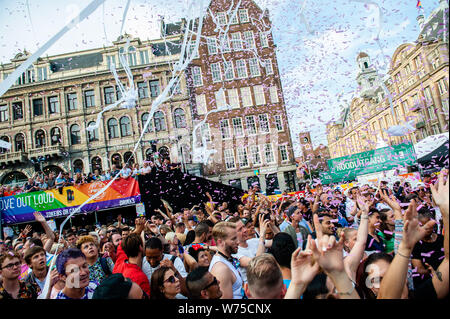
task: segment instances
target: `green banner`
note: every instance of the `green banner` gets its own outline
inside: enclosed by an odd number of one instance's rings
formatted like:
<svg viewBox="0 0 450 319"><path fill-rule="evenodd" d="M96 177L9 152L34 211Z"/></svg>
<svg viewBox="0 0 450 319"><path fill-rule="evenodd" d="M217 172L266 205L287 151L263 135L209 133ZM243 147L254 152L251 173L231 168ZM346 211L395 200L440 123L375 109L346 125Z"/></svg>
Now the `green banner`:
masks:
<svg viewBox="0 0 450 319"><path fill-rule="evenodd" d="M326 184L333 182L340 182L344 181L355 180L357 176L382 171L389 170L415 164L416 160L414 149L412 144L402 143L404 144L395 145L373 150L334 159L327 160L329 171L322 173L320 177L323 183Z"/></svg>

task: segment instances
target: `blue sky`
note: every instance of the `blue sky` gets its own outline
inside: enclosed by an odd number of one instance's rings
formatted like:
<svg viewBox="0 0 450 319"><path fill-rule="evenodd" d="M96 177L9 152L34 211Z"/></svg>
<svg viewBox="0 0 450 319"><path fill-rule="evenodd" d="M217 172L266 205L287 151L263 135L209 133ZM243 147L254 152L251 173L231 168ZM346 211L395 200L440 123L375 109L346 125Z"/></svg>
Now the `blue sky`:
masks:
<svg viewBox="0 0 450 319"><path fill-rule="evenodd" d="M381 74L387 73L387 63L397 47L403 43L415 41L419 32L417 21L416 0L342 0L333 2L329 0L255 0L260 7L269 9L273 27L273 34L277 48L277 54L295 154L299 156L298 135L299 131L311 131L313 144L326 143L325 125L328 121L337 119L341 105L348 105L355 93L357 69L355 58L360 51L368 53ZM55 34L91 1L87 0L68 1L32 0L0 0L0 62L7 63L17 53L25 48L33 52ZM47 55L83 50L108 45L118 37L126 0L108 0L89 17L68 33L48 50ZM126 32L144 39L158 38L159 32L158 18L165 16L168 21L178 21L183 15L184 9L191 0L132 0L124 28ZM439 0L421 0L426 18L439 4ZM382 51L374 38L378 35ZM381 16L376 5L369 3L376 3L381 9Z"/></svg>

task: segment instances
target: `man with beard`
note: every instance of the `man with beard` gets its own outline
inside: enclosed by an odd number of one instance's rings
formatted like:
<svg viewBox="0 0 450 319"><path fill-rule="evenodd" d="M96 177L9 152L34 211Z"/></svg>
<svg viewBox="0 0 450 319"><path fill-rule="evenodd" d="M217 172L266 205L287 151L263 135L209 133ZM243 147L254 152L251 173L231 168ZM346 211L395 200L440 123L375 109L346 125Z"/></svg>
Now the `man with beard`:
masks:
<svg viewBox="0 0 450 319"><path fill-rule="evenodd" d="M62 280L65 281L65 286L57 295L55 299L92 299L93 294L98 284L89 280L89 267L86 258L81 250L74 248L70 248L63 251L56 259L56 268Z"/></svg>
<svg viewBox="0 0 450 319"><path fill-rule="evenodd" d="M24 255L25 261L31 270L31 271L25 279L25 281L31 284L33 283L38 285L42 291L44 287L46 276L47 276L48 268L46 264L46 252L42 247L38 246L33 246L26 251Z"/></svg>
<svg viewBox="0 0 450 319"><path fill-rule="evenodd" d="M199 266L192 271L186 278L186 287L189 293L189 299L220 299L222 295L222 291L220 289L220 281L215 277L208 271L208 267Z"/></svg>
<svg viewBox="0 0 450 319"><path fill-rule="evenodd" d="M217 244L218 251L214 256L210 263L209 270L219 281L220 288L223 294L221 299L242 299L243 295L243 281L240 273L239 272L239 261L231 256L232 254L236 254L238 250L238 241L235 223L225 222L220 222L213 227L213 237Z"/></svg>

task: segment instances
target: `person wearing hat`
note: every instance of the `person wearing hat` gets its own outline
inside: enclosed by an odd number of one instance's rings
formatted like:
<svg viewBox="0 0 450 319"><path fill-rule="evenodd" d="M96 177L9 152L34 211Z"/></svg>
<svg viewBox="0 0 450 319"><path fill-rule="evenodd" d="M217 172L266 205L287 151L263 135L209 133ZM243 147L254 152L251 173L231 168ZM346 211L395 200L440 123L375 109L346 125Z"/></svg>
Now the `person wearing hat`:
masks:
<svg viewBox="0 0 450 319"><path fill-rule="evenodd" d="M141 288L138 284L125 277L121 273L113 274L104 280L96 289L93 294L92 299L107 299L111 300L118 299L148 299L147 295Z"/></svg>
<svg viewBox="0 0 450 319"><path fill-rule="evenodd" d="M312 233L312 228L310 223L303 219L302 210L298 207L298 203L293 204L295 205L290 206L286 212L287 218L280 226L280 230L289 234L293 239L296 244L296 248L298 245L302 245L308 234Z"/></svg>

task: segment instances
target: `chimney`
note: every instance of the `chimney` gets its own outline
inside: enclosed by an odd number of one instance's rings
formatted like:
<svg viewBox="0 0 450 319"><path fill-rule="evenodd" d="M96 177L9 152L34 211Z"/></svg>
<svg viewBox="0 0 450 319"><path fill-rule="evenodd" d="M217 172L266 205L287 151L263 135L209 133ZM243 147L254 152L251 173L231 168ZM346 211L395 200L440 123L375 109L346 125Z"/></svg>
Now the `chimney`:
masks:
<svg viewBox="0 0 450 319"><path fill-rule="evenodd" d="M419 15L417 18L417 20L421 31L423 29L425 20L423 15Z"/></svg>

